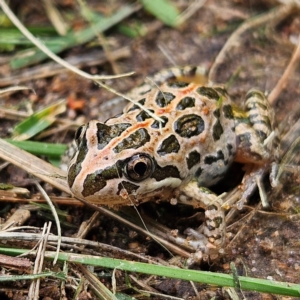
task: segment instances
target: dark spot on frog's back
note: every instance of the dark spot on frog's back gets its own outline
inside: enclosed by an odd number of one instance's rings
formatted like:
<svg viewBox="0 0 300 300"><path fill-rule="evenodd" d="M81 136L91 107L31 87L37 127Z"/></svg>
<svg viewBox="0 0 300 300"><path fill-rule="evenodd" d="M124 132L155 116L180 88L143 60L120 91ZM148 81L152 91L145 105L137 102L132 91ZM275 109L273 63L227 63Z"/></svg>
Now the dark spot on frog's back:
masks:
<svg viewBox="0 0 300 300"><path fill-rule="evenodd" d="M138 122L142 122L146 120L147 119L151 118L151 117L146 111L142 110L138 115L137 113L136 119ZM154 110L148 110L152 113L154 113Z"/></svg>
<svg viewBox="0 0 300 300"><path fill-rule="evenodd" d="M151 124L151 128L157 129L162 128L163 128L167 125L168 119L166 116L162 116L160 117L163 121L161 122L157 120L156 120Z"/></svg>
<svg viewBox="0 0 300 300"><path fill-rule="evenodd" d="M187 158L186 159L187 165L189 170L200 162L200 157L201 157L199 152L195 150L191 152L190 152Z"/></svg>
<svg viewBox="0 0 300 300"><path fill-rule="evenodd" d="M180 149L180 145L175 135L170 135L169 137L164 140L163 141L157 151L157 153L161 156L163 156L172 153L178 153Z"/></svg>
<svg viewBox="0 0 300 300"><path fill-rule="evenodd" d="M162 93L164 92L159 91L159 92L155 100L155 102L156 102L158 106L163 107L165 107L171 103L171 102L175 97L176 96L171 93L167 92Z"/></svg>
<svg viewBox="0 0 300 300"><path fill-rule="evenodd" d="M123 139L120 143L113 148L113 150L115 153L119 153L124 150L127 149L137 149L141 147L145 144L150 141L150 136L148 132L145 128L140 128L127 137Z"/></svg>
<svg viewBox="0 0 300 300"><path fill-rule="evenodd" d="M107 181L113 179L118 178L123 175L122 174L122 170L120 169L117 170L115 166L111 167L109 167L105 169L101 170L101 169L94 173L90 174L87 175L83 184L84 188L81 194L85 197L89 197L87 196L93 195L101 190L107 185Z"/></svg>
<svg viewBox="0 0 300 300"><path fill-rule="evenodd" d="M223 108L224 117L230 119L234 119L234 117L233 110L231 105L224 105Z"/></svg>
<svg viewBox="0 0 300 300"><path fill-rule="evenodd" d="M186 138L190 138L190 137L199 135L200 134L204 131L205 127L203 119L199 115L193 114L187 114L177 119L177 120L174 124L174 131L182 137Z"/></svg>
<svg viewBox="0 0 300 300"><path fill-rule="evenodd" d="M213 88L203 86L198 88L197 89L198 94L203 95L201 96L205 96L211 99L213 99L217 101L218 101L220 97L217 91Z"/></svg>
<svg viewBox="0 0 300 300"><path fill-rule="evenodd" d="M216 118L216 120L217 120L213 126L213 135L214 141L215 141L219 140L221 136L223 133L223 128L220 121L220 110L218 109L213 112L215 113L213 113Z"/></svg>
<svg viewBox="0 0 300 300"><path fill-rule="evenodd" d="M112 125L107 125L99 122L98 124L97 122L97 130L98 148L99 150L103 149L111 140L118 136L124 131L132 125L128 123L123 123Z"/></svg>
<svg viewBox="0 0 300 300"><path fill-rule="evenodd" d="M191 97L185 97L181 99L178 103L176 109L179 110L183 110L187 108L194 107L195 107L195 98Z"/></svg>
<svg viewBox="0 0 300 300"><path fill-rule="evenodd" d="M220 122L220 120L216 120L218 121L214 124L213 129L213 135L214 141L215 141L219 140L221 136L223 133L223 128Z"/></svg>

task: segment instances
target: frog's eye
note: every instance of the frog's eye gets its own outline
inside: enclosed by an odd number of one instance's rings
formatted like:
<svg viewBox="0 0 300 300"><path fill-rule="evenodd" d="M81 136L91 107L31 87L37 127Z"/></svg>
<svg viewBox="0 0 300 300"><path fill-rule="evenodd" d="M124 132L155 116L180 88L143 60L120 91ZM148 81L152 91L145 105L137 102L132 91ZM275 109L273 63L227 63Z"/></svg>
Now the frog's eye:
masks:
<svg viewBox="0 0 300 300"><path fill-rule="evenodd" d="M81 126L76 130L74 138L77 146L79 146L80 143L86 128L86 125L83 125Z"/></svg>
<svg viewBox="0 0 300 300"><path fill-rule="evenodd" d="M145 154L137 154L135 155L134 155L130 158L129 159L125 167L125 176L130 180L139 182L147 178L153 173L153 170L154 164L152 159L149 155Z"/></svg>

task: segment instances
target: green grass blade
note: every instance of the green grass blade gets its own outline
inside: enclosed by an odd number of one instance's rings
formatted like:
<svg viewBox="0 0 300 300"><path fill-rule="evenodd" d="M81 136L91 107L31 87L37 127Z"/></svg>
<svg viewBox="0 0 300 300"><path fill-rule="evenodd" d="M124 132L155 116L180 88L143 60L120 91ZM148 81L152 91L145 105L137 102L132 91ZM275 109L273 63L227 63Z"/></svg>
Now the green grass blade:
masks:
<svg viewBox="0 0 300 300"><path fill-rule="evenodd" d="M17 29L15 28L6 28L0 27L1 28L0 43L0 47L6 45L24 45L29 46L33 44ZM55 30L52 28L33 28L28 27L27 29L33 34L39 35L40 37L45 36L42 38L47 40L50 34L52 35L56 34ZM50 40L45 43L47 44L52 42L52 37Z"/></svg>
<svg viewBox="0 0 300 300"><path fill-rule="evenodd" d="M124 5L121 9L111 16L107 17L98 18L97 22L91 26L76 33L72 32L63 37L58 37L51 40L52 41L45 42L45 44L52 52L56 54L61 52L69 48L88 42L95 37L98 32L102 32L108 29L117 24L124 19L136 11L136 6L132 5ZM15 69L23 67L39 62L48 56L40 50L36 48L31 48L17 53L16 57L11 62L11 67ZM18 59L18 53L21 56Z"/></svg>
<svg viewBox="0 0 300 300"><path fill-rule="evenodd" d="M71 253L60 253L58 260L103 267L127 271L160 276L209 284L219 286L236 287L235 281L232 275L187 269L178 269L180 268L162 266L124 260L97 256L93 256ZM276 281L239 276L239 282L241 290L251 290L259 292L284 295L296 297L300 297L300 284L285 283ZM19 255L29 250L21 249L14 249L0 248L0 253L11 255ZM44 253L46 258L53 259L56 253L48 251Z"/></svg>
<svg viewBox="0 0 300 300"><path fill-rule="evenodd" d="M5 139L5 141L6 141L13 145L17 146L17 147L35 155L42 155L47 157L51 164L57 167L60 167L61 161L61 155L66 151L68 146L64 144L55 144L42 142L28 141L17 141L9 139Z"/></svg>
<svg viewBox="0 0 300 300"><path fill-rule="evenodd" d="M141 0L141 2L145 10L146 10L167 25L172 26L176 26L176 22L179 15L179 12L175 6L170 2L166 0Z"/></svg>
<svg viewBox="0 0 300 300"><path fill-rule="evenodd" d="M14 128L13 132L13 136L14 140L19 140L19 141L28 139L40 132L41 132L52 124L56 119L57 115L62 113L66 110L66 106L64 101L60 101L39 111L35 113L23 121L17 124Z"/></svg>
<svg viewBox="0 0 300 300"><path fill-rule="evenodd" d="M66 151L67 147L67 145L63 144L56 144L40 142L30 141L17 141L9 139L4 139L8 142L18 147L19 148L31 153L35 155L44 155L50 158L58 158Z"/></svg>
<svg viewBox="0 0 300 300"><path fill-rule="evenodd" d="M45 272L43 273L36 274L18 275L1 275L0 278L0 282L7 282L21 280L34 280L40 278L49 277L53 277L62 280L66 280L66 277L64 273L62 272L57 273L55 272Z"/></svg>
<svg viewBox="0 0 300 300"><path fill-rule="evenodd" d="M135 38L145 36L147 33L147 27L143 25L143 24L139 22L134 22L136 23L132 23L129 25L123 24L119 24L117 28L118 32L131 38Z"/></svg>

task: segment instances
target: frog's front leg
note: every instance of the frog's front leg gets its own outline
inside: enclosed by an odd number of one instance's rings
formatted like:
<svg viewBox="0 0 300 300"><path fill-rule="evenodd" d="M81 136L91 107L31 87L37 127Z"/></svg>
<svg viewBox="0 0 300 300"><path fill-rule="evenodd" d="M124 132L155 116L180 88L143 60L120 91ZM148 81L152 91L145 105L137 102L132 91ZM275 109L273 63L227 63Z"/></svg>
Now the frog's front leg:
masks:
<svg viewBox="0 0 300 300"><path fill-rule="evenodd" d="M202 254L206 255L213 260L218 257L225 242L225 220L224 211L222 207L223 202L220 196L218 196L206 188L199 187L196 179L194 179L186 185L177 190L175 193L178 202L198 208L200 207L205 209L205 222L199 227L198 232L188 228L187 233L191 235L195 240L186 241L197 251L201 250L197 254L202 260Z"/></svg>

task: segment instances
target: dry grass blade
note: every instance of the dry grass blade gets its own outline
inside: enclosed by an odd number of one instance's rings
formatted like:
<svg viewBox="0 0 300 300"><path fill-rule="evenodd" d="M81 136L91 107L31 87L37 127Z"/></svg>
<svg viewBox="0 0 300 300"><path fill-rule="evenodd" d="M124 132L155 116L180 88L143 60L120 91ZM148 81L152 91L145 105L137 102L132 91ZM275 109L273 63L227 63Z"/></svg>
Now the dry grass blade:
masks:
<svg viewBox="0 0 300 300"><path fill-rule="evenodd" d="M1 139L0 140L0 157L4 160L9 162L25 170L29 173L45 181L59 189L67 193L70 193L69 188L67 184L65 179L67 174L63 171L42 160L31 154L16 147Z"/></svg>
<svg viewBox="0 0 300 300"><path fill-rule="evenodd" d="M190 253L187 251L178 246L173 244L164 238L161 237L140 227L140 226L133 223L125 219L111 211L102 207L99 207L88 202L83 199L79 199L83 202L88 206L95 210L99 211L103 214L116 220L134 229L142 234L146 236L149 236L171 251L181 256L186 258L190 257Z"/></svg>
<svg viewBox="0 0 300 300"><path fill-rule="evenodd" d="M30 116L30 113L22 111L17 111L12 109L2 108L1 106L0 111L0 113L1 119L18 120L22 120Z"/></svg>
<svg viewBox="0 0 300 300"><path fill-rule="evenodd" d="M149 285L148 286L147 281L137 279L137 277L131 274L128 276L137 284L142 288L144 289L146 293L150 292L155 293L158 295L159 295L159 293L158 291ZM163 295L161 295L159 296L163 297Z"/></svg>
<svg viewBox="0 0 300 300"><path fill-rule="evenodd" d="M0 190L0 198L2 203L5 202L22 204L21 203L27 204L31 202L40 203L46 203L45 199L42 199L39 194L33 196L28 198L28 196L26 195L19 195L12 190L8 190L6 191ZM50 198L52 202L53 202L57 205L72 206L77 206L81 207L85 205L80 201L76 199L68 197L64 197L52 196Z"/></svg>
<svg viewBox="0 0 300 300"><path fill-rule="evenodd" d="M3 89L0 90L0 94L11 93L23 90L32 90L34 93L34 89L33 91L32 89L25 86L12 86L14 87L10 87Z"/></svg>
<svg viewBox="0 0 300 300"><path fill-rule="evenodd" d="M78 231L76 235L76 238L81 238L81 239L85 238L88 233L92 228L92 227L96 221L100 214L99 210L98 212L97 210L89 219L89 220L82 222Z"/></svg>
<svg viewBox="0 0 300 300"><path fill-rule="evenodd" d="M31 214L29 210L21 208L19 208L13 213L11 217L7 219L5 223L1 224L1 230L5 230L13 226L21 226L30 218Z"/></svg>
<svg viewBox="0 0 300 300"><path fill-rule="evenodd" d="M8 76L2 79L1 77L0 86L8 86L13 84L16 82L23 83L21 82L25 82L29 79L33 80L50 77L66 71L65 67L58 64L54 62L49 62L47 63L22 70L19 70L17 74L12 76ZM79 68L90 66L95 66L101 65L107 62L107 58L104 53L96 53L87 51L85 54L81 54L77 56L72 56L65 59L68 63ZM117 60L121 58L125 58L131 56L130 47L126 46L119 49L113 51L109 54L113 60Z"/></svg>
<svg viewBox="0 0 300 300"><path fill-rule="evenodd" d="M101 255L105 252L115 256L123 257L127 259L135 259L140 261L147 262L154 264L157 264L157 262L149 257L142 255L118 248L114 246L98 242L96 242L84 239L68 237L62 236L62 247L65 249L72 249L72 252L75 248L82 252L82 246L86 247L86 252L88 252L87 247L89 247L89 249L93 249L92 254ZM12 228L6 232L0 231L0 240L19 241L24 242L28 241L32 242L41 240L41 234L31 233L27 233L23 231L26 229L33 230L37 230L39 229L27 226ZM54 235L50 235L48 238L48 244L56 246L57 241L58 237ZM19 230L23 232L11 232L11 230ZM29 250L27 254L33 251Z"/></svg>
<svg viewBox="0 0 300 300"><path fill-rule="evenodd" d="M49 224L45 224L43 230L43 237L41 243L40 243L37 251L36 258L34 266L33 274L37 274L42 272L45 253L47 241L50 232L51 226L51 221ZM28 298L29 300L33 300L38 299L39 296L40 278L37 279L32 281L30 287L28 294Z"/></svg>
<svg viewBox="0 0 300 300"><path fill-rule="evenodd" d="M87 280L88 280L90 286L97 296L102 299L108 300L113 299L111 300L116 300L118 299L96 276L85 267L81 265L78 265L78 267L83 274L84 278Z"/></svg>
<svg viewBox="0 0 300 300"><path fill-rule="evenodd" d="M59 10L57 9L52 0L43 0L43 3L45 7L46 12L48 16L56 30L60 35L64 35L66 34L68 30L68 26L67 25L64 21L62 16L61 15Z"/></svg>

